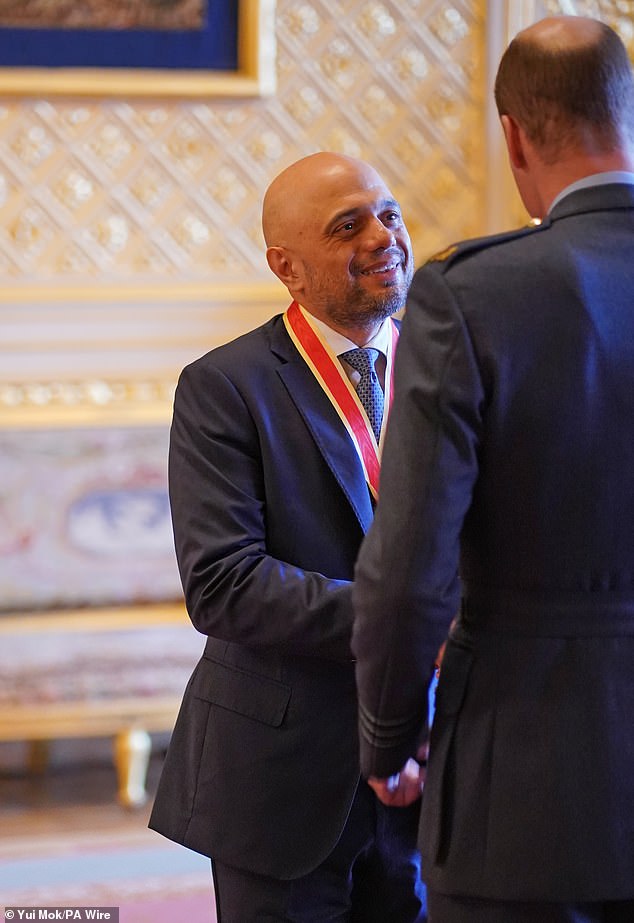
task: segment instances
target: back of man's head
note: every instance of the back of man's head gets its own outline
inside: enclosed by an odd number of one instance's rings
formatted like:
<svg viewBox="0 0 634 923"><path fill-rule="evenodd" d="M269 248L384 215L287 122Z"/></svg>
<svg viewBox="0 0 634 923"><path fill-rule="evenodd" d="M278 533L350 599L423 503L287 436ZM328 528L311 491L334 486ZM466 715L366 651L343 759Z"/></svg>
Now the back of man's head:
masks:
<svg viewBox="0 0 634 923"><path fill-rule="evenodd" d="M499 114L511 116L522 127L530 141L540 152L545 162L554 162L563 151L592 148L597 152L608 153L634 142L634 77L626 49L617 34L604 23L588 18L561 16L543 20L523 31L512 41L502 58L495 81L495 97Z"/></svg>

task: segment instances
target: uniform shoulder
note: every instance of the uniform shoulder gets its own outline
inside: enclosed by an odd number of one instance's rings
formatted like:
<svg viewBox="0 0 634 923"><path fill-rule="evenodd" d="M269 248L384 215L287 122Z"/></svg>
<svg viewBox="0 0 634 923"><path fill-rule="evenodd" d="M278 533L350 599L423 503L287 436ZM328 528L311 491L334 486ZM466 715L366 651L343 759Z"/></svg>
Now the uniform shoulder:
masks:
<svg viewBox="0 0 634 923"><path fill-rule="evenodd" d="M430 257L424 265L434 268L442 274L463 259L533 234L547 227L549 223L548 221L541 222L534 220L524 227L493 235L469 239L453 244Z"/></svg>

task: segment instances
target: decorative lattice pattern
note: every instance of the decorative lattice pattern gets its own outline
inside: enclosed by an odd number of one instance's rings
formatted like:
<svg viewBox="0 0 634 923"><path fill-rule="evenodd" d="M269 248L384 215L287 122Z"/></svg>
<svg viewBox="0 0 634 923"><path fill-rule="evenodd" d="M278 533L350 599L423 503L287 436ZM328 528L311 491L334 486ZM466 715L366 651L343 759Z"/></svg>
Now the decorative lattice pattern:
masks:
<svg viewBox="0 0 634 923"><path fill-rule="evenodd" d="M484 201L483 178L484 133L482 121L485 0L346 0L279 0L277 7L278 93L271 99L217 99L160 103L117 100L5 99L0 106L0 269L6 284L37 283L68 284L78 280L98 283L210 282L271 277L262 256L260 209L262 192L272 177L291 161L317 149L333 149L371 160L382 172L405 209L418 263L443 243L481 232Z"/></svg>

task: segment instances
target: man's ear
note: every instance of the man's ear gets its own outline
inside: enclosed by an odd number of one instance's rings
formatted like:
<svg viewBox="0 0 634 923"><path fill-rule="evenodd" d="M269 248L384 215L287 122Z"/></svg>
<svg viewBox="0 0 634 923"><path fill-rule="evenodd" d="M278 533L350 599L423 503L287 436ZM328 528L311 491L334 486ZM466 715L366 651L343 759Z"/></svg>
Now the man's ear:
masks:
<svg viewBox="0 0 634 923"><path fill-rule="evenodd" d="M501 116L501 121L510 160L512 167L517 170L525 170L527 163L525 148L525 136L523 131L515 119L509 115L505 114Z"/></svg>
<svg viewBox="0 0 634 923"><path fill-rule="evenodd" d="M294 269L292 260L286 248L278 246L270 246L266 252L266 258L269 266L272 271L287 288L294 288L297 281L297 274Z"/></svg>

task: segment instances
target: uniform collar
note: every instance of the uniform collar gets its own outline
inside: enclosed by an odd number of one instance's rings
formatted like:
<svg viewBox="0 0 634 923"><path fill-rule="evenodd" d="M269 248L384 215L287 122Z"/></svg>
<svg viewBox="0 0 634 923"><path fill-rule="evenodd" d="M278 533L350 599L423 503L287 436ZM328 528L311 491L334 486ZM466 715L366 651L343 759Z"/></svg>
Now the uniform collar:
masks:
<svg viewBox="0 0 634 923"><path fill-rule="evenodd" d="M626 171L607 171L589 175L570 184L560 191L549 207L548 211L549 215L564 197L579 190L611 184L625 184L634 185L634 173Z"/></svg>

